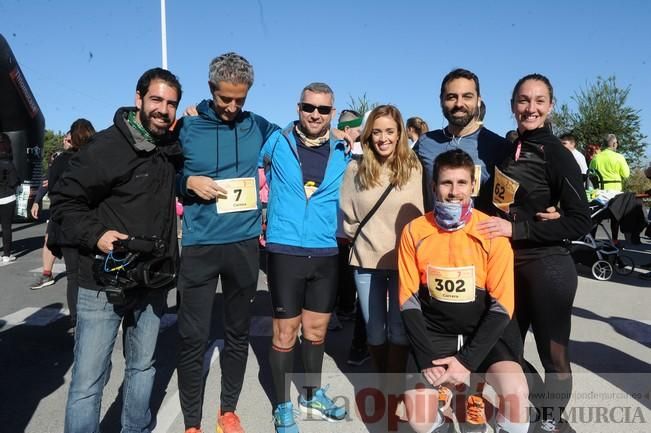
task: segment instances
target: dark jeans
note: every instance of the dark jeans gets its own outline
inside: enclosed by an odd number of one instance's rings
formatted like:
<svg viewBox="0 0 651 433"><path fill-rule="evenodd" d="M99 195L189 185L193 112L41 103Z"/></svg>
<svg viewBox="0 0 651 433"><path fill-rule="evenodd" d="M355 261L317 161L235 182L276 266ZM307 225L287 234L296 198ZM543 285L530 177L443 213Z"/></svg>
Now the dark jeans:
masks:
<svg viewBox="0 0 651 433"><path fill-rule="evenodd" d="M218 281L221 276L224 301L223 321L224 327L224 348L221 354L221 412L234 411L241 391L247 362L252 301L256 292L259 263L258 238L228 244L189 246L183 247L178 284L181 302L178 314L178 326L180 339L178 373L180 400L186 427L199 427L201 423L203 394L203 361L210 332L214 297Z"/></svg>
<svg viewBox="0 0 651 433"><path fill-rule="evenodd" d="M3 256L9 256L11 252L12 234L12 222L14 214L15 209L16 201L1 205L0 206L0 222L2 229L3 237Z"/></svg>
<svg viewBox="0 0 651 433"><path fill-rule="evenodd" d="M68 306L70 313L70 317L73 323L76 323L77 311L76 305L77 305L79 282L78 284L79 261L79 256L77 248L62 247L62 251L66 269L67 288L66 293Z"/></svg>

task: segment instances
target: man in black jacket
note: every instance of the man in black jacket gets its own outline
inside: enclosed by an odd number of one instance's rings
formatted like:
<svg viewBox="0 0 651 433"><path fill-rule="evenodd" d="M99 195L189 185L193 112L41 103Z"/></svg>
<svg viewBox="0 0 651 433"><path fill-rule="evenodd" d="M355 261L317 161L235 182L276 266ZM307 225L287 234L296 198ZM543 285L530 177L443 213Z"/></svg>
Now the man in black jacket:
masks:
<svg viewBox="0 0 651 433"><path fill-rule="evenodd" d="M156 68L144 73L138 82L135 96L136 108L119 108L114 118L114 125L94 136L91 145L81 149L51 193L53 220L61 225L67 241L79 247L79 292L73 368L66 410L65 433L98 431L102 390L109 376L111 354L119 328L123 321L125 369L123 388L122 432L149 432L151 421L149 402L155 374L153 357L166 295L165 289L153 289L148 281L129 272L130 268L151 263L150 254L173 268L177 257L176 222L174 203L175 172L181 162L181 149L169 134L181 95L181 86L176 77L167 70ZM135 256L131 262L121 261L117 242L134 236L157 240L153 251ZM173 279L173 270L164 271Z"/></svg>

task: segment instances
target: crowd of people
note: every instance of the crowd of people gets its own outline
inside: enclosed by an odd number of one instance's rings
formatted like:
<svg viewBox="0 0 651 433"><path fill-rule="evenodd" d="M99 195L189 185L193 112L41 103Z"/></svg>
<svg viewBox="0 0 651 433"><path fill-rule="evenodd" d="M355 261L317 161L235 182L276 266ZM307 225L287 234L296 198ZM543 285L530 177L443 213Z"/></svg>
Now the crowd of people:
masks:
<svg viewBox="0 0 651 433"><path fill-rule="evenodd" d="M204 379L203 364L213 318L220 317L224 324L218 433L243 433L242 424L236 412L247 363L251 309L258 283L261 230L260 173L267 186L264 243L272 308L272 337L268 359L274 387L273 422L276 433L299 433L296 410L334 422L347 418L347 408L334 402L321 378L326 336L333 311L358 317L349 363L359 366L369 354L382 389L398 389L401 397L386 408L392 414L399 411L416 433L452 432L453 425L438 401L448 402L459 384L470 386L460 424L466 433L487 431L482 392L485 382L497 391L496 433L525 433L534 422L536 432L573 432L562 416L573 388L568 347L577 274L566 243L591 231L591 221L583 185L588 166L577 154L574 135L554 136L548 121L555 100L549 78L538 74L525 75L514 86L510 103L517 127L508 140L486 128L479 79L471 70L455 69L442 79L439 98L447 126L432 132L420 117L406 120L394 105L379 105L366 114L344 109L336 129L330 126L336 114L334 92L326 83L314 82L298 90L297 119L282 128L243 107L255 80L252 64L234 52L216 57L209 65L209 97L176 121L183 89L172 72L158 68L146 71L136 83L135 106L118 108L111 127L96 133L89 121L80 118L70 127L68 148L50 164L48 183L52 215L47 230L47 246L65 261L68 278L67 294L75 333L74 361L65 415L65 433L99 431L102 392L111 368L110 359L120 325L124 330L123 432L149 432L153 423L149 403L155 374L154 351L168 288L178 288L178 375L180 403L187 433L201 433ZM3 226L3 261L12 261L10 223L18 178L10 164L11 148L4 134L0 142L0 214ZM523 342L531 329L544 371L544 381L523 357ZM406 381L410 352L426 387ZM297 403L290 400L292 373L305 371ZM51 284L53 256L44 257L44 271L35 288ZM607 149L594 157L589 166L606 174L603 159L616 160ZM212 311L218 281L222 282L224 311ZM181 249L177 237L176 198L183 204ZM614 184L629 175L622 170L603 181ZM295 366L295 352L300 352L301 369ZM31 215L38 216L38 200Z"/></svg>

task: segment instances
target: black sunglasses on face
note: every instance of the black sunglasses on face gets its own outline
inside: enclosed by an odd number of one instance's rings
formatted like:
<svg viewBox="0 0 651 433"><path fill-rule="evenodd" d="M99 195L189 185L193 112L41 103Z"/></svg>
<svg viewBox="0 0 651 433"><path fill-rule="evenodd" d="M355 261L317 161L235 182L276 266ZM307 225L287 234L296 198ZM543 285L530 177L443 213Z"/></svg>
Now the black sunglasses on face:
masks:
<svg viewBox="0 0 651 433"><path fill-rule="evenodd" d="M332 110L332 106L322 106L324 105L317 106L307 103L299 103L300 110L306 113L313 113L315 109L319 111L317 112L322 115L326 115L330 113Z"/></svg>

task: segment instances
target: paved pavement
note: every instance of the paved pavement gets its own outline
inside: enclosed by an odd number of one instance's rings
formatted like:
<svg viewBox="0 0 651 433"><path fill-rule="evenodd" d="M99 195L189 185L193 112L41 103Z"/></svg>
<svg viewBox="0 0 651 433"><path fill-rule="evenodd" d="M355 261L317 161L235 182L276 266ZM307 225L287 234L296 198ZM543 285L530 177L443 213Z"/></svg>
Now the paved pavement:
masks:
<svg viewBox="0 0 651 433"><path fill-rule="evenodd" d="M598 281L591 277L588 268L580 266L581 275L574 309L572 339L570 346L575 388L568 412L578 432L651 433L651 281L640 280L638 271L627 277L617 275L610 281ZM41 270L40 250L45 224L15 224L14 240L18 261L0 267L0 432L23 432L46 433L63 431L64 409L72 361L73 338L67 331L64 266L57 262L57 283L35 292L28 287ZM332 393L351 406L351 415L345 422L334 424L321 421L300 419L299 424L303 432L348 432L387 431L386 419L373 406L378 403L367 390L376 383L369 366L351 367L345 363L352 332L352 324L345 322L343 330L328 334L324 364L324 383L330 383ZM247 433L271 432L271 383L267 358L270 341L270 305L265 276L261 271L252 329L252 337L245 381L238 409ZM169 306L159 337L157 374L152 407L156 415L155 433L183 432L183 424L179 406L175 366L176 336L175 294L173 290L169 296ZM218 358L222 343L222 325L215 319L211 335L211 346L206 357L207 379L203 419L205 432L212 431L215 425L220 373ZM120 388L124 363L121 342L118 338L112 359L113 371L104 393L102 412L102 432L119 432ZM651 240L645 240L635 251L624 251L639 264L651 262ZM528 338L525 351L526 357L540 370L533 339ZM222 307L219 294L214 302L217 313ZM359 400L362 413L355 407L353 395ZM399 425L399 431L407 431L406 425Z"/></svg>

